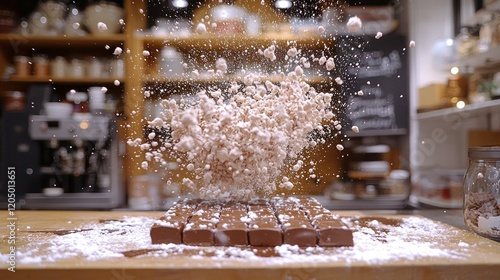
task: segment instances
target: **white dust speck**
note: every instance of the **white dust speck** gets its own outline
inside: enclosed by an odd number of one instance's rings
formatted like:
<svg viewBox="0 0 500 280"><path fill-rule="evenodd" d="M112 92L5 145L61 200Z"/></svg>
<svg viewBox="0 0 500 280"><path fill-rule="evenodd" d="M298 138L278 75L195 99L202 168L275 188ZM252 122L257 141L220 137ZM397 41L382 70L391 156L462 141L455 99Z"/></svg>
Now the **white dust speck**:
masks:
<svg viewBox="0 0 500 280"><path fill-rule="evenodd" d="M114 84L115 86L119 86L120 85L120 81L118 80L114 80Z"/></svg>
<svg viewBox="0 0 500 280"><path fill-rule="evenodd" d="M195 32L199 34L203 34L207 33L207 29L205 25L205 24L200 22L199 24L198 22L197 28L196 26Z"/></svg>
<svg viewBox="0 0 500 280"><path fill-rule="evenodd" d="M150 54L151 53L147 50L143 50L142 54L144 55L142 56L149 56Z"/></svg>
<svg viewBox="0 0 500 280"><path fill-rule="evenodd" d="M336 146L337 150L342 151L344 150L344 146L340 144L337 144Z"/></svg>
<svg viewBox="0 0 500 280"><path fill-rule="evenodd" d="M121 55L123 51L124 50L120 47L116 47L113 53L113 55Z"/></svg>
<svg viewBox="0 0 500 280"><path fill-rule="evenodd" d="M335 68L335 64L333 58L331 57L327 59L326 64L326 69L329 71L333 70Z"/></svg>
<svg viewBox="0 0 500 280"><path fill-rule="evenodd" d="M296 56L298 52L296 48L294 47L290 48L287 52L287 55L290 57L294 57Z"/></svg>
<svg viewBox="0 0 500 280"><path fill-rule="evenodd" d="M377 34L375 36L376 39L380 39L383 35L383 33L381 32L377 32Z"/></svg>
<svg viewBox="0 0 500 280"><path fill-rule="evenodd" d="M351 128L353 132L358 133L359 133L359 127L357 126L352 126L352 128Z"/></svg>
<svg viewBox="0 0 500 280"><path fill-rule="evenodd" d="M102 22L98 22L97 27L99 31L103 32L107 30L108 29L106 24Z"/></svg>
<svg viewBox="0 0 500 280"><path fill-rule="evenodd" d="M415 47L415 41L411 40L409 43L409 46L410 48Z"/></svg>
<svg viewBox="0 0 500 280"><path fill-rule="evenodd" d="M106 87L102 87L101 90L102 93L106 93L108 89Z"/></svg>
<svg viewBox="0 0 500 280"><path fill-rule="evenodd" d="M362 22L360 18L356 16L350 17L346 25L349 32L358 32L360 31L362 26Z"/></svg>

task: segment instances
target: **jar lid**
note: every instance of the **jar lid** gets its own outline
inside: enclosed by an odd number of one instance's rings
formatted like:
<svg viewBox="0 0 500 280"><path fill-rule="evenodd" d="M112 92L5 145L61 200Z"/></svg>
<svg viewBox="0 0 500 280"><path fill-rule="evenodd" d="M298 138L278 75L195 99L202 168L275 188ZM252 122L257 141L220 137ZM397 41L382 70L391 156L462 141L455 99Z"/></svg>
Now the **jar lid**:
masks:
<svg viewBox="0 0 500 280"><path fill-rule="evenodd" d="M468 154L469 158L480 159L500 159L500 146L480 146L476 147L469 147L469 149Z"/></svg>

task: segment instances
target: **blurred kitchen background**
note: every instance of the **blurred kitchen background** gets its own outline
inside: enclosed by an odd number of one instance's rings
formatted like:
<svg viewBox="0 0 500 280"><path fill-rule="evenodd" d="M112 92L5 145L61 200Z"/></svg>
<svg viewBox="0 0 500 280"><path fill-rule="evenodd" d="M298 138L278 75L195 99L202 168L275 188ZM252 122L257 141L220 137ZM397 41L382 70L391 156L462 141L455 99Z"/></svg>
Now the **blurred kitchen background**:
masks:
<svg viewBox="0 0 500 280"><path fill-rule="evenodd" d="M189 194L180 182L186 174L173 157L165 166L152 166L147 171L140 167L144 158L141 152L125 143L130 139L158 140L147 138L151 131L145 120L160 116L159 102L164 98L175 98L196 93L200 89L226 83L241 74L241 70L265 72L273 82L280 79L271 72L277 67L254 55L257 49L274 43L284 51L292 40L307 54L335 56L336 70L328 72L313 65L306 73L309 83L320 90L335 91L335 110L343 127L340 133L332 133L324 145L304 152L307 169L314 168L317 177L304 176L295 179L294 194L314 195L331 209L353 209L462 208L462 181L468 161L467 147L481 145L500 145L500 0L417 0L369 1L312 0L304 1L280 0L223 1L213 0L33 1L6 0L0 3L0 97L1 165L0 186L3 208L7 201L7 168L16 167L16 201L21 209L165 209L180 196ZM228 60L229 69L226 77L215 79L208 69L220 55ZM363 22L362 31L353 34L346 30L347 18L357 15ZM198 30L200 22L206 22L206 35ZM340 76L344 82L340 87L333 80ZM168 135L169 131L155 131L157 135ZM359 126L359 134L350 129L353 125ZM340 142L345 148L342 152L335 147ZM365 95L355 95L361 89ZM196 76L192 69L200 69Z"/></svg>

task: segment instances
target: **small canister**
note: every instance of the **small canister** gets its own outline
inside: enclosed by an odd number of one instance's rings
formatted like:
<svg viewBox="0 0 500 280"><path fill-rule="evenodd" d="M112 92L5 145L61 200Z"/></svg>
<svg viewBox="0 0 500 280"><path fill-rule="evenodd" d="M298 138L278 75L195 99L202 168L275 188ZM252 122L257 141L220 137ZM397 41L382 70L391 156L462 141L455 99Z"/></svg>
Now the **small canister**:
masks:
<svg viewBox="0 0 500 280"><path fill-rule="evenodd" d="M29 57L25 56L16 56L14 59L15 63L16 75L20 77L25 77L30 75L31 73L30 61Z"/></svg>
<svg viewBox="0 0 500 280"><path fill-rule="evenodd" d="M51 67L52 72L52 76L55 77L60 78L66 76L67 67L67 63L65 58L61 56L56 56L52 61L52 69Z"/></svg>
<svg viewBox="0 0 500 280"><path fill-rule="evenodd" d="M38 55L33 58L34 65L33 68L33 72L35 76L42 77L48 76L50 67L49 66L49 61L47 57L43 55Z"/></svg>
<svg viewBox="0 0 500 280"><path fill-rule="evenodd" d="M465 223L468 228L479 235L498 241L500 241L500 146L491 146L487 147L470 147L468 152L469 156L469 165L464 178L464 206L463 210Z"/></svg>

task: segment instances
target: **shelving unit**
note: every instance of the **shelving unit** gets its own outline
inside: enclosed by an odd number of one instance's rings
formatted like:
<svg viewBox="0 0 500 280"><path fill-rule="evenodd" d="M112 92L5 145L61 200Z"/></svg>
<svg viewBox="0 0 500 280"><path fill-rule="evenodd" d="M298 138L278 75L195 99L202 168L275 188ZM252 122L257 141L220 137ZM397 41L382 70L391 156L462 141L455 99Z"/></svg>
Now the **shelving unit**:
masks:
<svg viewBox="0 0 500 280"><path fill-rule="evenodd" d="M465 114L469 117L476 117L481 115L485 115L494 113L498 113L500 109L500 100L493 100L480 103L470 104L461 109L457 108L449 108L420 113L416 115L416 119L420 121L433 120L441 118L445 116L461 115Z"/></svg>
<svg viewBox="0 0 500 280"><path fill-rule="evenodd" d="M469 141L473 132L488 131L500 131L500 100L492 100L481 103L469 104L461 109L454 107L419 113L415 115L414 119L418 125L417 146L412 149L411 159L414 164L412 173L415 186L420 184L427 179L423 174L432 170L442 173L459 173L467 168ZM477 54L461 59L454 66L471 68L478 72L500 71L500 46L491 47L487 52ZM426 197L414 194L411 199L422 204L447 208L458 208L462 206L461 195L454 199L444 199L439 195L440 190L436 190L436 196ZM437 177L443 178L447 176L440 173ZM455 185L455 190L460 190L459 186ZM435 181L435 185L440 183Z"/></svg>

